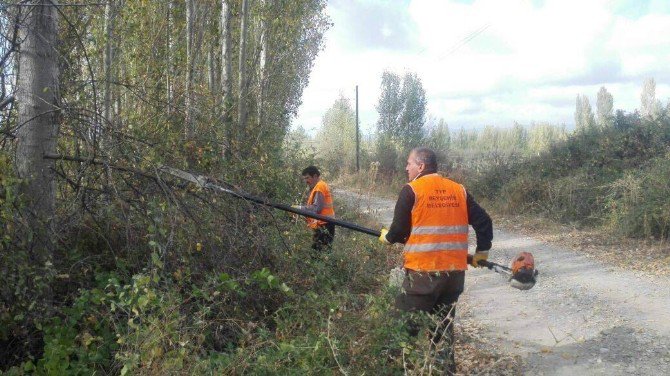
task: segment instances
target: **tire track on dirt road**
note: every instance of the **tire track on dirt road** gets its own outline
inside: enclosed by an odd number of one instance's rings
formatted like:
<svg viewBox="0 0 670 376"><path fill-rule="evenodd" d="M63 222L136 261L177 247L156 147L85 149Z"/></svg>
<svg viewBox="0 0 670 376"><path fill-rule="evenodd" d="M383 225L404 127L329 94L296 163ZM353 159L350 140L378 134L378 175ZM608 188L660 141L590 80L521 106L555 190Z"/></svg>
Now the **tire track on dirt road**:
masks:
<svg viewBox="0 0 670 376"><path fill-rule="evenodd" d="M540 272L538 282L532 290L522 291L511 288L502 276L485 269L470 269L466 275L466 288L459 302L461 315L457 320L472 320L482 327L487 341L496 345L499 351L512 355L520 355L523 361L523 373L533 375L670 375L670 278L649 275L599 263L571 249L557 246L501 229L495 229L490 259L504 264L521 251L529 251L534 254L537 268ZM343 190L335 190L335 195L387 226L392 220L395 201Z"/></svg>

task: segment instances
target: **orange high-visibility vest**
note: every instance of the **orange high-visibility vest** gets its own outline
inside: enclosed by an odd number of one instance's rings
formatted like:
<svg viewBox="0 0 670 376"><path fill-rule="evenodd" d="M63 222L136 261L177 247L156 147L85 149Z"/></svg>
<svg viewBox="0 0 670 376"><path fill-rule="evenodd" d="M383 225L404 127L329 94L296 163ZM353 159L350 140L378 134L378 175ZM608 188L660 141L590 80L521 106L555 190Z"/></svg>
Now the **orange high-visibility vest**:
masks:
<svg viewBox="0 0 670 376"><path fill-rule="evenodd" d="M468 228L468 214L465 188L461 185L434 173L419 178L409 183L415 195L415 202L411 212L411 219L412 229L404 248L404 267L411 270L429 272L467 270Z"/></svg>
<svg viewBox="0 0 670 376"><path fill-rule="evenodd" d="M321 193L324 198L324 204L323 209L319 212L317 214L329 216L334 216L335 212L334 211L332 196L329 189L328 185L322 180L320 180L311 191L306 205L311 205L314 203L314 199L316 192ZM307 223L310 228L315 229L320 226L324 226L327 222L311 218L307 218Z"/></svg>

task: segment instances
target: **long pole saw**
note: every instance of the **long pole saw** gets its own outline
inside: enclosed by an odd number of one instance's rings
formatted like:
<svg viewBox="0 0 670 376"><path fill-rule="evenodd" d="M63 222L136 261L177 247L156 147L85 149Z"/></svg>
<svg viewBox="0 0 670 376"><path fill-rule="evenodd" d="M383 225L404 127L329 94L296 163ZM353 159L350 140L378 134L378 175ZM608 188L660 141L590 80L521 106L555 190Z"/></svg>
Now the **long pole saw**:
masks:
<svg viewBox="0 0 670 376"><path fill-rule="evenodd" d="M296 208L283 204L274 203L262 198L256 197L236 190L225 188L212 182L210 178L201 175L197 175L181 170L167 166L161 166L158 170L188 181L192 182L200 187L226 193L242 199L281 210L331 223L338 226L377 237L381 235L380 231L373 230L353 223L318 214L305 210Z"/></svg>
<svg viewBox="0 0 670 376"><path fill-rule="evenodd" d="M235 190L223 187L212 182L210 178L167 166L161 166L158 170L193 183L202 188L209 189L229 194L235 197L243 199L259 204L308 217L318 219L342 227L377 237L381 235L380 231L373 230L353 223L318 214L305 210L299 209L283 204L274 203L262 198L257 197ZM534 262L531 254L523 252L516 258L512 268L489 261L479 261L479 265L501 274L508 276L511 286L521 290L526 290L532 288L536 280L537 272L534 268ZM472 263L472 256L468 254L468 263ZM524 263L519 264L520 260Z"/></svg>

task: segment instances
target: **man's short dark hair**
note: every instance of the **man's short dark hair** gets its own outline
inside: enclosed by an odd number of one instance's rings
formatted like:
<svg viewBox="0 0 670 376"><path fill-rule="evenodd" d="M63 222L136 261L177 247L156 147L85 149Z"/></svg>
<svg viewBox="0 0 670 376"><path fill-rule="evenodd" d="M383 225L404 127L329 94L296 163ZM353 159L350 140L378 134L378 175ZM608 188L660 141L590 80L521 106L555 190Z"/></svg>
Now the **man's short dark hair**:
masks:
<svg viewBox="0 0 670 376"><path fill-rule="evenodd" d="M436 153L432 149L425 147L417 147L412 150L413 154L414 152L416 162L425 164L427 171L437 171L438 166Z"/></svg>
<svg viewBox="0 0 670 376"><path fill-rule="evenodd" d="M314 176L320 176L320 172L317 167L313 166L308 166L302 171L302 175L305 176L305 175Z"/></svg>

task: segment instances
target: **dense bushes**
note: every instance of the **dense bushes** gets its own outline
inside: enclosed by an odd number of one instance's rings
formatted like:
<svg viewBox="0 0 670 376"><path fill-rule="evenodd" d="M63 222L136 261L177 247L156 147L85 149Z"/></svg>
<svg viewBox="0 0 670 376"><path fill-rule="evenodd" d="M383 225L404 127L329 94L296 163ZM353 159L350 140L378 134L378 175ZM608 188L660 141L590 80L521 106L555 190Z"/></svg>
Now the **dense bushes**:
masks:
<svg viewBox="0 0 670 376"><path fill-rule="evenodd" d="M645 168L641 170L633 170L617 180L611 185L607 199L608 222L612 227L629 236L654 236L667 238L670 234L670 153L665 156L653 159L647 163Z"/></svg>
<svg viewBox="0 0 670 376"><path fill-rule="evenodd" d="M612 128L576 132L565 141L554 145L545 153L514 164L499 165L469 178L468 186L473 193L493 202L506 212L518 214L529 213L540 214L560 221L586 225L606 225L629 236L646 236L667 237L670 230L670 195L668 189L670 157L670 119L665 117L641 119L637 113L625 114L619 111Z"/></svg>
<svg viewBox="0 0 670 376"><path fill-rule="evenodd" d="M389 357L389 348L405 349L405 364L424 365L428 348L427 340L411 345L398 317L393 317L390 307L395 291L387 287L388 269L397 263L398 252L381 252L377 242L339 228L333 251L326 254L314 254L310 247L311 236L302 221L293 222L284 214L270 211L243 201L197 189L165 176L159 181L123 172L114 173L117 195L89 191L84 212L69 204L75 192L63 187L57 248L49 266L31 265L24 246L10 237L18 225L15 214L22 198L11 196L20 181L12 179L10 164L3 164L2 238L0 289L0 369L8 374L253 374L332 373L340 368L352 373L403 373L403 357ZM254 166L265 173L247 185L253 193L270 195L280 202L288 202L304 188L298 172L307 161L295 154L290 165ZM48 301L34 299L34 280L49 284L53 296ZM225 179L239 181L250 172L228 169ZM361 221L338 206L339 217Z"/></svg>

